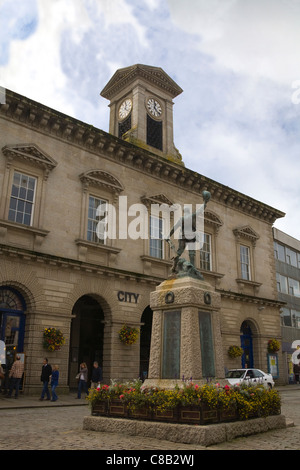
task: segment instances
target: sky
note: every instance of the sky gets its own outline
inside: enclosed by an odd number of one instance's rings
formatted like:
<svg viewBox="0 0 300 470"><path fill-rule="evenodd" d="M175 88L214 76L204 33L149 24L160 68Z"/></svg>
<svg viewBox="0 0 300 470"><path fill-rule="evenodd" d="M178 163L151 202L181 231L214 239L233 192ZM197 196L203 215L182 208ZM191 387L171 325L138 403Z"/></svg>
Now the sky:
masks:
<svg viewBox="0 0 300 470"><path fill-rule="evenodd" d="M275 227L300 240L300 0L0 0L0 86L4 87L108 132L109 120L109 102L99 94L117 69L138 63L160 67L183 89L183 93L174 99L174 143L181 154L186 167L286 213L285 217L275 221Z"/></svg>

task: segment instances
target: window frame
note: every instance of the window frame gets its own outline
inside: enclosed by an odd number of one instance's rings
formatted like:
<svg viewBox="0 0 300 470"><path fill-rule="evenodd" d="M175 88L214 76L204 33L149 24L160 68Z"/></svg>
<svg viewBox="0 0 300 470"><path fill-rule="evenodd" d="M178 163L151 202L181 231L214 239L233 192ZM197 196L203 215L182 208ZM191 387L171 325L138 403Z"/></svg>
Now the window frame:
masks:
<svg viewBox="0 0 300 470"><path fill-rule="evenodd" d="M165 250L163 234L164 234L164 220L162 217L158 217L153 215L150 215L149 224L149 256L159 259L165 259ZM159 221L159 226L157 227L153 227L158 231L161 236L157 237L152 237L152 221L155 221ZM152 241L158 241L160 246L154 246L152 245ZM157 256L152 250L156 252L161 254L161 256Z"/></svg>
<svg viewBox="0 0 300 470"><path fill-rule="evenodd" d="M88 196L87 200L88 208L87 206L86 223L86 227L85 238L88 242L95 243L103 245L107 245L107 239L102 239L97 236L97 227L100 221L100 220L96 218L97 216L96 211L97 213L97 209L101 203L105 203L106 207L109 203L110 202L106 199L102 198L91 193L89 193ZM100 203L96 206L98 207L93 207L92 210L95 211L94 218L89 217L90 209L91 209L90 205L90 201L92 197L96 202L97 199ZM89 222L91 222L93 226L94 230L89 230ZM94 234L94 238L92 235L92 239L89 239L89 233Z"/></svg>
<svg viewBox="0 0 300 470"><path fill-rule="evenodd" d="M36 194L37 190L38 178L34 176L28 174L15 169L12 176L11 193L10 193L8 213L7 217L8 221L18 223L29 227L33 226L33 222L34 218L35 210ZM21 189L25 187L21 185L23 178L27 178L27 189L26 194L29 190L28 185L31 178L34 182L34 186L33 190L30 189L33 193L32 201L31 201L25 197L21 197ZM18 195L14 195L13 193L15 185L15 179L18 174L20 178L18 189ZM25 214L30 215L30 219L29 223L24 222ZM20 203L23 203L24 207L22 211L18 211L17 209ZM30 213L25 212L26 205L30 205L31 209ZM18 214L22 214L22 221L17 220ZM16 207L14 208L11 207L13 201L16 201ZM11 213L14 213L14 217L11 217Z"/></svg>
<svg viewBox="0 0 300 470"><path fill-rule="evenodd" d="M202 247L200 250L200 270L208 271L212 271L212 236L210 233L204 232L201 234L201 238L204 238ZM207 242L205 240L206 237L208 237L209 243L209 251L203 250L204 245L207 245ZM204 259L202 259L204 255L208 255L209 260L208 261ZM207 262L209 265L209 267L207 267Z"/></svg>
<svg viewBox="0 0 300 470"><path fill-rule="evenodd" d="M252 277L251 260L251 252L250 247L244 244L240 244L240 271L241 279L247 281L252 281ZM243 261L243 257L242 250L246 248L246 252L247 262ZM245 265L247 268L245 271L243 268ZM245 277L243 273L246 273L247 277Z"/></svg>

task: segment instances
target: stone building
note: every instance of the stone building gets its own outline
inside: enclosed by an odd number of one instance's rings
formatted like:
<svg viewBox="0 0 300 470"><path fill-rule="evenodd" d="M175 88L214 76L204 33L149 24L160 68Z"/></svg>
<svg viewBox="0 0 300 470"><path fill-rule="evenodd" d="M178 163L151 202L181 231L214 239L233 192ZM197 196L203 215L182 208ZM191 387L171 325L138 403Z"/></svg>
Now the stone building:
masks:
<svg viewBox="0 0 300 470"><path fill-rule="evenodd" d="M278 294L278 299L285 303L281 310L281 318L282 344L281 351L283 355L284 375L285 382L294 382L293 363L293 356L300 345L300 241L273 227L274 241L274 251L276 267L276 274Z"/></svg>
<svg viewBox="0 0 300 470"><path fill-rule="evenodd" d="M277 300L276 277L273 252L272 225L283 213L267 205L186 168L173 141L173 99L183 91L162 69L143 65L135 65L117 71L100 94L109 101L110 111L109 133L103 131L6 89L5 103L0 105L0 289L1 339L6 342L9 364L17 350L25 355L24 391L31 394L40 392L40 373L43 356L48 356L49 362L60 366L60 390L76 386L75 377L81 362L86 362L90 370L95 359L102 364L104 380L134 378L147 373L151 332L152 312L149 306L150 293L170 274L172 252L162 238L168 222L163 214L154 215L149 209L155 204L164 204L169 207L202 204L202 190L210 190L211 198L206 209L202 250L196 252L196 264L212 287L221 294L220 322L226 368L239 367L241 363L267 370L267 343L270 338L281 336L279 308L283 305ZM53 326L63 332L67 342L59 351L47 352L43 347L43 330ZM129 347L120 342L118 333L123 324L140 329L139 341ZM101 236L107 227L99 217L99 207L110 207L113 222L111 235L103 240ZM242 358L232 359L227 356L228 346L242 344L245 352ZM282 362L279 358L279 381L282 376Z"/></svg>

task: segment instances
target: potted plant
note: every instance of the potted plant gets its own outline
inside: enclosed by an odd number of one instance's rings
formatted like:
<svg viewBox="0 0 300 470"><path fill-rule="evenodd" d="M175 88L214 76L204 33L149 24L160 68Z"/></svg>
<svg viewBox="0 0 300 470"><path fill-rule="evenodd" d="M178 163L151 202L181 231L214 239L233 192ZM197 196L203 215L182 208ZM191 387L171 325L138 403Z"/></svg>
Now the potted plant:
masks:
<svg viewBox="0 0 300 470"><path fill-rule="evenodd" d="M240 347L236 345L231 345L228 349L228 354L230 358L236 358L242 356L243 352L243 349Z"/></svg>
<svg viewBox="0 0 300 470"><path fill-rule="evenodd" d="M268 341L267 349L269 353L277 353L279 351L280 347L280 343L277 339L273 338Z"/></svg>
<svg viewBox="0 0 300 470"><path fill-rule="evenodd" d="M49 327L44 329L43 338L43 346L44 348L49 350L50 351L55 351L60 350L61 346L65 343L65 339L61 331L60 330L53 327Z"/></svg>
<svg viewBox="0 0 300 470"><path fill-rule="evenodd" d="M137 328L130 327L126 325L123 325L119 332L119 338L122 343L127 345L131 345L135 343L136 342L138 338L139 332Z"/></svg>

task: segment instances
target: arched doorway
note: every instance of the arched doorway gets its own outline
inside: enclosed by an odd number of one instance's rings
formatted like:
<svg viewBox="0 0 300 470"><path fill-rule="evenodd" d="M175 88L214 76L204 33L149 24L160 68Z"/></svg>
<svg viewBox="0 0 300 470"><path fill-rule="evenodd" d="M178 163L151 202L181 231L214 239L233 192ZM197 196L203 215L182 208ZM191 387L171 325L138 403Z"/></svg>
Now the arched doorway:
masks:
<svg viewBox="0 0 300 470"><path fill-rule="evenodd" d="M242 367L245 368L245 367L252 368L254 367L253 352L253 333L251 327L250 322L246 321L244 321L241 326L241 331L240 329L241 337L240 335L241 342L241 346L244 351L243 355L242 356Z"/></svg>
<svg viewBox="0 0 300 470"><path fill-rule="evenodd" d="M144 381L148 376L150 353L151 340L152 324L153 313L152 309L148 306L144 311L141 318L141 322L142 324L140 332L140 378Z"/></svg>
<svg viewBox="0 0 300 470"><path fill-rule="evenodd" d="M94 361L97 361L103 369L103 347L104 325L104 313L99 301L95 296L89 295L83 295L75 304L72 313L74 316L71 327L70 346L69 388L77 388L76 376L79 370L79 366L83 361L87 364L89 375L88 379L90 380Z"/></svg>
<svg viewBox="0 0 300 470"><path fill-rule="evenodd" d="M7 372L9 371L15 359L16 353L22 353L24 349L25 319L26 304L24 298L18 291L11 287L5 286L0 286L0 340L4 342L6 347L6 365L3 365L3 369ZM4 388L6 388L8 384L8 373L5 373L5 379Z"/></svg>

